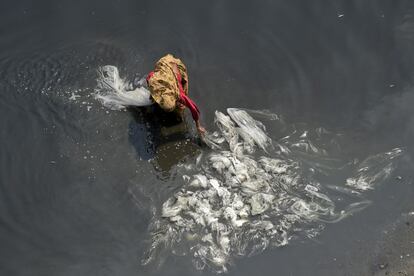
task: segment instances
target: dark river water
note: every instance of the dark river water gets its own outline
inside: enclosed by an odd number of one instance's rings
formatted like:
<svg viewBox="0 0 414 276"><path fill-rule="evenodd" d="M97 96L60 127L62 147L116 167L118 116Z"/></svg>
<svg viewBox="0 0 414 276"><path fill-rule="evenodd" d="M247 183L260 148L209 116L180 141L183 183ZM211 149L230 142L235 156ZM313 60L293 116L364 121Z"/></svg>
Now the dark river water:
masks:
<svg viewBox="0 0 414 276"><path fill-rule="evenodd" d="M156 265L142 265L141 261L147 250L150 237L149 225L164 201L181 187L177 164L188 163L199 153L205 151L191 131L172 141L161 140L162 130L147 131L158 123L154 114L134 109L116 111L105 108L94 97L98 67L109 64L117 66L122 76L130 80L139 79L151 70L156 60L168 52L184 60L189 70L190 93L201 109L203 122L208 130L215 130L214 115L215 110L223 112L230 107L265 110L282 115L289 122L308 127L321 127L342 135L346 146L339 157L349 162L401 147L403 154L391 176L363 195L372 204L337 223L326 224L321 232L313 238L297 237L283 247L270 247L260 254L234 257L228 268L229 275L372 275L382 250L381 243L414 207L413 170L412 161L414 138L414 2L407 0L343 0L321 1L278 0L144 1L135 0L91 1L17 1L1 1L0 10L0 275L214 275L215 270L207 267L200 271L193 265L191 256L178 256L167 251ZM344 175L332 174L329 182L342 182ZM272 139L280 138L276 128L268 128Z"/></svg>

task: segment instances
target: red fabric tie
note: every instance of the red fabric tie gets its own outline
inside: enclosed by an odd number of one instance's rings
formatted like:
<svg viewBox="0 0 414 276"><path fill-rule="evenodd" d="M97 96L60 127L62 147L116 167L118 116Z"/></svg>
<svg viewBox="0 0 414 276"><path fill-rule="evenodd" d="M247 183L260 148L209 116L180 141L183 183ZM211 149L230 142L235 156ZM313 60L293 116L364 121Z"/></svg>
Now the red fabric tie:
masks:
<svg viewBox="0 0 414 276"><path fill-rule="evenodd" d="M200 112L196 104L186 95L182 86L182 78L180 73L179 71L176 75L180 92L180 97L179 101L190 109L192 116L192 117L194 121L198 121L199 120Z"/></svg>
<svg viewBox="0 0 414 276"><path fill-rule="evenodd" d="M146 80L148 84L149 79L154 75L154 71L152 71L147 75Z"/></svg>

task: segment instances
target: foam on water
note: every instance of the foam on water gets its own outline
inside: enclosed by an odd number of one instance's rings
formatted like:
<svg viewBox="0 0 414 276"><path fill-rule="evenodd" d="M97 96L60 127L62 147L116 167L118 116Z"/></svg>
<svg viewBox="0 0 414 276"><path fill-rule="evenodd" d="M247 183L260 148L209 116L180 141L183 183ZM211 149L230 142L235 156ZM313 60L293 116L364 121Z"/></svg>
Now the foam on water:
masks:
<svg viewBox="0 0 414 276"><path fill-rule="evenodd" d="M144 79L140 80L137 88L132 89L128 83L120 77L117 67L109 65L99 68L98 72L97 87L95 90L95 96L104 106L114 110L122 109L128 106L147 106L153 104L151 99L149 90L143 86Z"/></svg>
<svg viewBox="0 0 414 276"><path fill-rule="evenodd" d="M151 241L146 255L142 261L143 264L162 261L162 256L173 254L183 256L190 256L197 270L207 267L216 272L225 272L236 257L248 256L259 253L268 248L287 245L293 237L303 236L312 238L321 231L326 223L335 223L368 206L370 201L362 197L361 190L372 188L391 174L396 159L403 151L399 149L369 157L355 168L356 172L340 185L324 184L317 178L318 173L325 175L334 174L344 165L328 155L330 147L322 148L317 142L311 141L311 137L325 137L334 145L334 134L321 128L299 133L295 130L292 134L274 142L267 134L264 124L256 120L246 110L228 108L227 115L217 111L215 115L216 131L206 136L205 141L211 147L210 151L200 154L192 164L184 164L178 169L183 179L181 188L170 196L156 211L150 227ZM255 112L266 119L271 122L281 122L280 116L266 112ZM347 201L339 200L331 195L333 191L346 197Z"/></svg>

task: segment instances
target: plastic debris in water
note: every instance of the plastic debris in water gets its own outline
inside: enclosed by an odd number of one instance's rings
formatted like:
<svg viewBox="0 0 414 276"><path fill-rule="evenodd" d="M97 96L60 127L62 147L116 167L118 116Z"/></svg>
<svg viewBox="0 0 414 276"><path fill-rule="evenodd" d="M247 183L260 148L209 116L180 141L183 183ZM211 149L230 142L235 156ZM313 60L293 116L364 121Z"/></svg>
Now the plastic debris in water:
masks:
<svg viewBox="0 0 414 276"><path fill-rule="evenodd" d="M313 176L326 171L335 172L335 168L321 164L325 160L332 163L328 150L321 147L316 141L312 141L311 137L322 139L327 136L331 142L335 134L319 127L311 133L307 130L291 134L278 141L273 141L267 134L263 123L254 119L248 111L229 107L226 114L216 111L214 119L218 130L206 135L205 142L211 147L210 151L204 152L196 158L194 166L181 166L184 181L180 189L169 197L155 215L151 224L151 243L142 264L161 261L161 252L190 256L197 270L207 267L216 272L226 272L236 257L249 256L260 253L267 248L287 245L296 234L313 238L323 229L325 223L335 223L367 207L372 202L362 198L361 190L375 185L389 175L394 166L393 160L403 152L398 149L368 158L357 167L353 176L348 178L346 184L324 186ZM339 193L353 200L348 203L341 201L341 206L329 195L329 191ZM309 145L309 147L299 147L298 143ZM343 164L350 164L347 159ZM276 115L271 118L280 118Z"/></svg>
<svg viewBox="0 0 414 276"><path fill-rule="evenodd" d="M139 86L132 90L127 83L121 78L120 78L118 70L116 66L107 65L99 68L98 73L97 86L95 90L95 98L99 100L104 106L111 109L116 110L122 109L128 106L147 106L153 104L151 99L149 90L142 86Z"/></svg>
<svg viewBox="0 0 414 276"><path fill-rule="evenodd" d="M374 188L375 184L380 182L380 180L384 179L390 176L393 171L394 171L396 164L394 161L403 154L403 150L399 148L396 148L391 151L374 155L369 157L360 163L356 170L355 175L347 179L346 185L359 190L369 190Z"/></svg>

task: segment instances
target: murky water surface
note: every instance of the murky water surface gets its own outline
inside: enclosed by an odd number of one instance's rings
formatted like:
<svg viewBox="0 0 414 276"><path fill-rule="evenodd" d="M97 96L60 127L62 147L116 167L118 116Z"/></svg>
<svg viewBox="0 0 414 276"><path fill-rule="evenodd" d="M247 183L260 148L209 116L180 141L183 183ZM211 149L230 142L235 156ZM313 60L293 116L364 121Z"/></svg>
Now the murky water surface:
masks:
<svg viewBox="0 0 414 276"><path fill-rule="evenodd" d="M119 1L17 1L0 3L0 139L2 146L0 159L0 275L213 275L219 271L232 275L254 275L259 270L262 275L370 275L381 247L377 245L414 210L413 168L414 108L414 5L409 1L242 1ZM125 108L102 101L99 70L106 65L115 66L127 90L143 89L139 82L152 68L155 61L168 51L183 59L189 70L191 95L201 108L203 121L209 131L204 145L196 136L190 118L179 124L153 107Z"/></svg>

